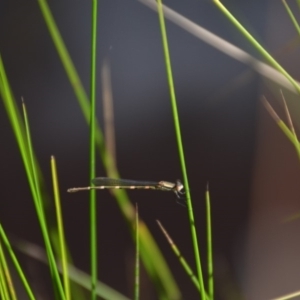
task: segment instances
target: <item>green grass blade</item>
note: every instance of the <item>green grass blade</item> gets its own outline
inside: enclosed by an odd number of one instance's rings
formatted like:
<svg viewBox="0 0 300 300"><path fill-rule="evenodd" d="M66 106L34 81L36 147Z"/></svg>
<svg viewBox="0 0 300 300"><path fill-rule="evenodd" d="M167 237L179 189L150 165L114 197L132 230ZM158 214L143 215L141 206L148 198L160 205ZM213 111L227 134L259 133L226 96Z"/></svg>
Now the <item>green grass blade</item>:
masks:
<svg viewBox="0 0 300 300"><path fill-rule="evenodd" d="M91 65L90 88L90 100L91 104L90 119L90 181L96 177L96 164L95 141L95 127L96 93L96 60L97 24L97 8L98 0L92 0L92 24L91 57ZM90 226L91 268L91 299L96 300L96 293L97 271L98 267L97 250L97 215L96 194L96 190L90 190Z"/></svg>
<svg viewBox="0 0 300 300"><path fill-rule="evenodd" d="M282 120L281 120L265 97L262 97L262 102L269 113L279 127L290 141L291 141L295 148L298 154L298 150L300 147L299 143L297 139L293 133Z"/></svg>
<svg viewBox="0 0 300 300"><path fill-rule="evenodd" d="M180 292L168 267L150 232L144 225L140 226L140 235L141 257L148 272L157 278L157 282L161 283L161 289L159 293L165 294L167 299L180 299ZM44 0L39 0L39 4L47 26L61 60L75 93L87 123L89 123L90 113L90 106L87 95L65 46L46 1ZM134 236L134 209L125 191L119 191L114 194L118 204L128 224L129 224L132 236ZM113 170L114 166L112 158L105 148L102 132L96 120L96 130L95 137L100 156L106 170ZM114 171L108 176L119 178L118 172Z"/></svg>
<svg viewBox="0 0 300 300"><path fill-rule="evenodd" d="M213 269L213 264L212 243L212 234L211 213L211 209L210 198L209 187L207 183L207 187L205 195L206 197L206 207L207 227L207 252L208 272L208 293L210 300L214 300L214 290Z"/></svg>
<svg viewBox="0 0 300 300"><path fill-rule="evenodd" d="M295 88L298 93L300 94L300 87L299 85L285 70L254 38L238 21L226 8L219 0L213 0L213 1L216 5L224 14L235 26L248 40L259 52L271 65L287 78L290 82Z"/></svg>
<svg viewBox="0 0 300 300"><path fill-rule="evenodd" d="M140 253L139 246L139 221L138 210L138 206L136 203L136 254L135 271L135 275L134 294L134 300L139 300L140 282L140 274L139 257L139 251Z"/></svg>
<svg viewBox="0 0 300 300"><path fill-rule="evenodd" d="M164 19L162 4L161 0L157 0L159 19L164 53L167 75L170 93L171 102L174 121L176 135L181 167L183 175L184 183L186 190L186 195L188 207L189 218L191 229L193 245L197 271L201 295L203 300L205 297L205 290L203 280L202 269L201 265L200 254L198 244L195 224L193 211L191 198L190 194L186 167L183 147L180 128L178 112L177 108L175 92L172 73L170 57L169 53L167 37Z"/></svg>
<svg viewBox="0 0 300 300"><path fill-rule="evenodd" d="M197 277L192 270L192 269L187 262L174 242L163 226L160 221L157 220L157 222L162 232L165 236L172 249L179 261L182 265L187 274L191 279L194 284L199 291L200 293L200 288L198 279Z"/></svg>
<svg viewBox="0 0 300 300"><path fill-rule="evenodd" d="M8 252L20 278L22 283L23 283L25 290L30 300L35 300L35 298L31 288L21 267L13 251L9 241L1 224L0 225L0 236Z"/></svg>
<svg viewBox="0 0 300 300"><path fill-rule="evenodd" d="M282 0L284 6L292 22L295 27L295 28L297 32L299 36L300 34L300 28L298 23L292 11L285 0Z"/></svg>
<svg viewBox="0 0 300 300"><path fill-rule="evenodd" d="M2 246L0 242L0 269L1 287L3 288L1 288L3 296L3 300L4 299L10 300L11 299L9 291L9 283L7 279L7 273L6 269L7 265L5 259L3 251L2 250ZM6 264L6 268L5 266Z"/></svg>
<svg viewBox="0 0 300 300"><path fill-rule="evenodd" d="M41 227L46 246L49 249L50 242L47 230L45 226L45 218L41 209L41 202L38 196L35 182L39 182L36 173L40 171L36 171L34 176L32 164L36 166L34 167L39 170L36 164L36 160L33 153L32 147L30 148L28 144L28 140L26 138L26 133L23 122L20 116L20 114L13 98L5 72L1 57L0 58L0 92L15 135L17 140L18 144L25 168L31 191Z"/></svg>
<svg viewBox="0 0 300 300"><path fill-rule="evenodd" d="M0 264L0 298L4 300L9 300L8 297L7 293L5 293L4 286L5 282L4 281L4 276L2 274L2 268Z"/></svg>
<svg viewBox="0 0 300 300"><path fill-rule="evenodd" d="M46 0L38 0L39 5L45 21L52 39L55 45L58 54L64 67L69 79L78 100L81 108L87 121L89 121L90 107L88 100L88 97L83 87L83 85L78 75L70 57L67 50L62 38L57 27Z"/></svg>
<svg viewBox="0 0 300 300"><path fill-rule="evenodd" d="M287 118L289 126L290 129L293 134L294 138L294 143L298 156L299 162L300 160L300 146L298 138L295 130L291 116L289 112L289 110L284 96L282 91L281 89L281 94L285 111Z"/></svg>
<svg viewBox="0 0 300 300"><path fill-rule="evenodd" d="M62 284L58 272L53 252L50 241L49 232L47 228L46 220L43 207L43 202L41 196L40 186L37 174L37 169L36 164L33 153L33 149L31 141L31 137L28 119L27 116L26 107L24 102L22 102L23 112L24 116L24 120L27 138L29 153L31 161L31 165L33 178L35 187L35 193L36 197L34 197L34 201L38 217L42 231L43 236L48 256L50 263L50 269L53 281L58 289L59 294L61 299L65 299L64 290L63 292Z"/></svg>
<svg viewBox="0 0 300 300"><path fill-rule="evenodd" d="M18 109L15 103L7 78L2 60L0 55L0 92L6 111L14 133L17 141L25 168L31 191L34 196L35 190L31 167L30 163L30 159L24 126L23 121L21 117Z"/></svg>
<svg viewBox="0 0 300 300"><path fill-rule="evenodd" d="M17 249L23 253L37 260L46 264L49 264L49 262L46 255L45 250L38 246L34 244L28 242L15 239L14 244ZM91 291L91 276L72 265L68 265L70 280L75 283L84 288ZM103 283L98 281L96 285L96 292L97 296L107 300L129 300L129 298L125 296ZM62 272L62 268L59 266L58 268L60 272Z"/></svg>
<svg viewBox="0 0 300 300"><path fill-rule="evenodd" d="M0 263L2 267L6 280L9 293L12 300L17 300L15 290L10 273L5 255L2 247L2 243L0 241Z"/></svg>
<svg viewBox="0 0 300 300"><path fill-rule="evenodd" d="M56 216L57 217L59 245L60 251L60 258L62 266L62 272L63 278L64 288L66 299L66 300L70 300L71 298L70 287L67 264L68 264L67 257L67 252L64 233L63 222L60 197L59 192L58 178L57 174L56 161L54 156L51 156L51 169L53 186L55 206Z"/></svg>

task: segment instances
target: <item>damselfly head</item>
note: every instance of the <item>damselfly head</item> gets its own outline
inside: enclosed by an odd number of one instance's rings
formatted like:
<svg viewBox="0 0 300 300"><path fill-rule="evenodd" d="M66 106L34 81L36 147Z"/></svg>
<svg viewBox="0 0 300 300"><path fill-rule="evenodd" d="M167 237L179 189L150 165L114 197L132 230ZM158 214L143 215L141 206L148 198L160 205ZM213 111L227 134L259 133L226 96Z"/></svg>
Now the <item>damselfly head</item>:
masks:
<svg viewBox="0 0 300 300"><path fill-rule="evenodd" d="M177 192L181 194L185 194L184 187L184 186L180 180L178 179L177 178L175 188Z"/></svg>

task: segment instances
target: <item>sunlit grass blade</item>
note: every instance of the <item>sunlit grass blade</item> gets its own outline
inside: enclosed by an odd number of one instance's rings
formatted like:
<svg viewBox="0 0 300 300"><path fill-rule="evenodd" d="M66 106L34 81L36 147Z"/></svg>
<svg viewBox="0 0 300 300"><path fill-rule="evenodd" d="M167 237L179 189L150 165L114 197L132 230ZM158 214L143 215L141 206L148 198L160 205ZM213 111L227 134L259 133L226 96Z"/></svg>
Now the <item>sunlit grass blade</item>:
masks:
<svg viewBox="0 0 300 300"><path fill-rule="evenodd" d="M219 0L213 0L213 1L216 5L224 14L235 26L248 40L259 52L271 65L286 77L295 88L300 95L300 88L299 83L295 81L275 59L260 45L256 40L238 21L226 8Z"/></svg>
<svg viewBox="0 0 300 300"><path fill-rule="evenodd" d="M210 197L209 186L207 182L206 194L205 192L206 200L206 207L207 227L207 253L208 273L208 291L209 299L212 300L214 299L214 288L213 267L213 262L212 241L212 233L211 214L211 210Z"/></svg>
<svg viewBox="0 0 300 300"><path fill-rule="evenodd" d="M158 292L168 299L180 299L181 296L172 274L169 269L155 241L146 226L140 224L140 239L141 257L148 273L157 278L156 281L160 283L160 289ZM89 125L90 111L90 106L87 95L65 46L46 1L44 0L39 0L39 4L45 21L56 48L79 103L86 121ZM132 236L134 237L134 209L127 196L126 192L120 190L115 193L114 194L118 204L128 224L129 224ZM102 162L106 170L114 170L113 160L110 154L106 149L104 144L102 132L96 120L96 127L95 138ZM109 177L120 178L117 169L111 173Z"/></svg>
<svg viewBox="0 0 300 300"><path fill-rule="evenodd" d="M284 96L282 90L280 90L286 114L289 126L290 129L293 134L294 138L294 144L298 155L299 161L300 159L300 146L299 141L297 137L297 136L293 123L291 116L289 112L289 110Z"/></svg>
<svg viewBox="0 0 300 300"><path fill-rule="evenodd" d="M8 297L7 293L5 293L4 286L3 288L4 282L2 276L3 275L1 271L0 273L0 295L1 299L5 300L9 300Z"/></svg>
<svg viewBox="0 0 300 300"><path fill-rule="evenodd" d="M200 288L198 279L197 277L192 270L192 269L187 262L176 245L159 220L157 220L157 222L162 232L165 236L171 248L175 254L187 274L191 279L194 284L199 291L200 293Z"/></svg>
<svg viewBox="0 0 300 300"><path fill-rule="evenodd" d="M183 175L184 184L186 191L186 195L188 210L190 224L193 244L194 252L195 259L196 263L197 272L202 299L205 299L205 291L203 279L201 263L197 237L194 217L191 198L186 167L183 146L182 142L180 126L174 85L170 57L168 45L166 29L165 25L162 4L162 0L157 0L160 28L162 36L162 40L166 69L171 101L172 110L177 141L181 167Z"/></svg>
<svg viewBox="0 0 300 300"><path fill-rule="evenodd" d="M299 36L300 34L300 28L298 23L292 11L285 0L282 0L284 6L292 22L295 27L295 28L297 32Z"/></svg>
<svg viewBox="0 0 300 300"><path fill-rule="evenodd" d="M8 289L10 297L13 300L17 300L15 290L12 280L11 275L9 270L7 261L2 247L2 243L0 241L0 263L2 271L3 271L4 279L7 284Z"/></svg>
<svg viewBox="0 0 300 300"><path fill-rule="evenodd" d="M42 232L47 252L50 264L50 269L52 277L53 282L56 286L60 295L61 299L65 299L64 290L63 292L62 284L58 272L52 248L50 241L49 232L47 228L46 220L43 205L43 201L41 195L39 180L38 179L36 163L34 158L29 125L25 104L23 100L22 105L23 109L24 121L26 132L28 148L31 162L31 166L33 179L35 188L35 193L34 202L35 206Z"/></svg>
<svg viewBox="0 0 300 300"><path fill-rule="evenodd" d="M55 207L57 222L59 243L60 253L60 258L62 266L62 272L63 278L64 288L66 299L67 300L71 300L70 286L68 272L67 263L68 265L67 257L67 253L64 232L63 224L63 220L61 206L59 191L59 188L57 172L55 157L51 155L51 169L53 186L54 196Z"/></svg>
<svg viewBox="0 0 300 300"><path fill-rule="evenodd" d="M273 300L284 300L293 299L297 298L298 299L300 295L300 291L296 291L298 292L291 293L284 296L283 296L276 298L270 299Z"/></svg>
<svg viewBox="0 0 300 300"><path fill-rule="evenodd" d="M40 247L34 244L24 241L14 239L13 244L18 250L26 255L35 259L42 263L49 264L45 251ZM91 276L72 265L68 265L68 269L69 275L70 280L75 283L89 291L91 290ZM123 295L102 282L98 281L96 284L96 292L97 296L107 300L129 300L129 298ZM62 268L58 262L58 269L61 274Z"/></svg>
<svg viewBox="0 0 300 300"><path fill-rule="evenodd" d="M139 221L138 210L138 206L136 203L136 254L135 271L135 275L134 294L134 300L139 300L140 288L140 271L139 256L140 252L139 247Z"/></svg>
<svg viewBox="0 0 300 300"><path fill-rule="evenodd" d="M30 300L35 300L35 298L31 288L21 267L13 251L9 241L5 232L1 224L0 225L0 236L3 243L6 247L8 254L9 254L12 261L23 284L28 296Z"/></svg>
<svg viewBox="0 0 300 300"><path fill-rule="evenodd" d="M91 44L91 63L90 86L90 100L91 106L89 127L90 125L90 164L90 181L96 177L96 150L95 146L96 108L96 64L97 46L96 48L97 40L97 15L98 13L97 8L98 0L92 0L92 20L91 37L92 35ZM91 299L96 300L97 296L96 294L97 272L98 268L97 247L97 211L96 194L96 190L90 190L90 248L91 278Z"/></svg>
<svg viewBox="0 0 300 300"><path fill-rule="evenodd" d="M297 150L299 147L298 143L295 139L295 137L293 133L287 126L280 118L267 100L264 96L261 99L262 102L269 113L276 123L286 136L292 143L295 147Z"/></svg>

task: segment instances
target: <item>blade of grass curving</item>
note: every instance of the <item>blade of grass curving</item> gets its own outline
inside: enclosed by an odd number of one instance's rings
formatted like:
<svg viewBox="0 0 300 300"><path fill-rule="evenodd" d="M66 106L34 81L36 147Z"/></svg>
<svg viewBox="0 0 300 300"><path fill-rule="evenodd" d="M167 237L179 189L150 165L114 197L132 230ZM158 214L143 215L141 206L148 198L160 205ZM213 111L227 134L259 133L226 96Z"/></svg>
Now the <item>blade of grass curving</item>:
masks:
<svg viewBox="0 0 300 300"><path fill-rule="evenodd" d="M141 228L140 224L140 235L141 257L148 273L156 277L161 289L159 293L165 294L167 299L180 299L181 296L172 274L169 269L156 243L148 229L145 225ZM39 0L38 2L47 26L61 60L79 103L86 121L89 123L90 110L90 106L87 95L65 46L46 1L44 0ZM122 213L130 228L132 236L134 237L133 229L134 227L134 208L130 202L126 192L121 190L114 194ZM102 132L96 120L96 128L95 137L101 159L106 170L113 170L113 161L110 155L105 148ZM109 175L112 177L119 178L119 173L115 170Z"/></svg>
<svg viewBox="0 0 300 300"><path fill-rule="evenodd" d="M289 126L290 129L293 134L294 138L294 143L299 160L300 160L300 147L299 140L298 140L296 132L292 121L291 116L289 112L289 110L284 96L282 90L280 90L286 114Z"/></svg>
<svg viewBox="0 0 300 300"><path fill-rule="evenodd" d="M276 298L270 299L273 300L286 300L290 299L299 298L300 294L300 291L296 291L298 292L291 293L284 296L283 296Z"/></svg>
<svg viewBox="0 0 300 300"><path fill-rule="evenodd" d="M23 121L20 116L20 114L13 98L5 72L4 65L0 56L0 92L15 135L17 140L20 151L25 168L30 188L34 201L34 202L41 226L44 239L45 243L49 245L49 237L47 231L42 225L44 218L40 213L40 206L38 196L36 191L35 182L31 161L33 161L36 165L36 160L33 155L33 151L31 148L31 155L30 153L28 144L28 140L26 140L26 135ZM40 174L37 164L35 169L38 169L38 173Z"/></svg>
<svg viewBox="0 0 300 300"><path fill-rule="evenodd" d="M285 0L282 0L282 2L292 22L295 27L296 31L297 31L298 35L300 35L300 27L292 11Z"/></svg>
<svg viewBox="0 0 300 300"><path fill-rule="evenodd" d="M36 163L33 154L31 138L29 125L26 108L24 101L22 101L22 105L24 117L24 122L26 131L27 141L31 163L32 173L34 182L35 190L34 205L35 203L36 210L42 231L43 236L48 256L50 264L50 269L52 277L53 282L56 286L60 295L61 299L65 299L64 290L63 292L62 284L60 279L55 261L53 252L52 247L50 241L49 232L47 228L46 220L44 212L43 205L39 183L36 169Z"/></svg>
<svg viewBox="0 0 300 300"><path fill-rule="evenodd" d="M17 142L24 165L30 189L32 196L34 200L34 204L38 202L37 197L35 186L34 179L31 166L31 161L29 153L24 124L17 106L12 94L5 72L4 66L0 56L0 94L1 96L14 133L16 138ZM38 176L39 185L43 186L43 179L42 174L38 165L36 158L34 158L36 168ZM48 197L43 191L43 201L45 204ZM56 228L52 228L53 232L57 230Z"/></svg>
<svg viewBox="0 0 300 300"><path fill-rule="evenodd" d="M31 288L21 267L13 251L9 241L3 228L1 224L0 225L0 236L8 252L20 278L22 283L23 283L25 290L30 300L35 300L35 298Z"/></svg>
<svg viewBox="0 0 300 300"><path fill-rule="evenodd" d="M185 259L182 255L180 251L164 227L159 220L156 220L156 221L160 228L162 232L165 236L171 248L177 257L179 261L182 265L187 274L191 279L194 284L199 291L200 293L200 288L198 279Z"/></svg>
<svg viewBox="0 0 300 300"><path fill-rule="evenodd" d="M200 255L198 244L195 224L193 211L191 198L190 194L186 167L183 147L181 135L179 119L176 101L175 90L173 80L168 44L162 5L162 0L157 0L160 27L162 39L166 69L169 87L170 93L171 103L173 115L178 148L181 166L182 171L183 175L184 183L186 190L186 195L188 207L189 218L191 229L192 238L195 258L201 295L203 300L205 297L205 291L204 287Z"/></svg>
<svg viewBox="0 0 300 300"><path fill-rule="evenodd" d="M71 281L70 283L70 275L69 277L69 281L71 294L71 298L74 300L81 300L86 298L86 293L82 288L81 286L76 283L75 283ZM60 248L60 241L59 234L57 230L52 230L51 228L50 232L51 240L52 245L56 252L55 252L57 257L61 257L60 251L58 251ZM67 247L67 243L65 246L66 256L67 257L66 261L67 261L69 265L72 265L73 263L72 257L70 251ZM63 273L62 272L62 266L58 265L59 272Z"/></svg>
<svg viewBox="0 0 300 300"><path fill-rule="evenodd" d="M15 238L13 241L13 245L21 252L37 260L42 263L49 264L49 262L46 255L45 250L38 246L29 242L25 241ZM68 267L70 280L82 287L88 290L92 289L90 284L91 280L90 275L80 270L69 263ZM129 300L129 298L123 295L102 282L98 281L96 286L96 290L97 296L107 300ZM58 269L62 274L62 269L58 262Z"/></svg>
<svg viewBox="0 0 300 300"><path fill-rule="evenodd" d="M213 1L216 5L224 14L235 26L248 40L259 52L271 65L287 78L294 87L299 94L300 94L300 87L299 85L272 56L259 44L255 39L238 21L226 8L219 0L213 0Z"/></svg>
<svg viewBox="0 0 300 300"><path fill-rule="evenodd" d="M2 289L3 299L7 299L9 300L11 299L9 291L9 283L7 279L5 267L5 264L7 267L6 261L5 263L5 258L3 253L1 243L0 244L0 271L1 285Z"/></svg>
<svg viewBox="0 0 300 300"><path fill-rule="evenodd" d="M262 102L269 113L276 123L286 136L292 143L295 146L296 150L299 148L298 142L295 139L295 137L293 133L279 117L274 110L270 104L264 96L261 99Z"/></svg>
<svg viewBox="0 0 300 300"><path fill-rule="evenodd" d="M12 280L10 272L8 266L7 260L4 253L2 246L2 244L0 241L0 259L3 270L4 275L6 280L9 293L12 300L17 300L15 290Z"/></svg>
<svg viewBox="0 0 300 300"><path fill-rule="evenodd" d="M138 206L136 203L136 252L135 271L135 275L134 294L134 300L139 300L140 282L140 276L139 255L139 251L140 253L139 246L139 219L138 210Z"/></svg>
<svg viewBox="0 0 300 300"><path fill-rule="evenodd" d="M205 195L206 201L206 207L207 227L207 252L208 272L208 293L210 300L214 300L214 288L213 269L213 265L212 244L212 234L211 213L211 208L210 199L209 184L207 183L206 191Z"/></svg>
<svg viewBox="0 0 300 300"><path fill-rule="evenodd" d="M298 93L294 87L286 77L274 68L250 55L250 54L232 44L209 31L195 23L190 20L182 15L171 9L165 5L163 5L163 9L165 17L182 29L211 46L230 57L248 66L254 70L262 76L287 89L294 93ZM155 0L137 0L156 12L157 10L157 5Z"/></svg>
<svg viewBox="0 0 300 300"><path fill-rule="evenodd" d="M59 188L57 172L56 161L54 156L51 156L51 168L53 187L55 206L56 215L57 219L58 234L59 242L60 254L60 258L62 266L62 272L63 278L64 288L66 299L66 300L70 300L71 298L70 287L67 264L68 264L67 257L67 252L64 233L63 222L60 197L59 192Z"/></svg>
<svg viewBox="0 0 300 300"><path fill-rule="evenodd" d="M97 15L98 13L97 8L98 0L92 0L92 26L91 31L92 35L91 44L91 64L90 87L90 104L91 102L90 118L90 181L96 177L96 164L95 141L95 129L96 91L96 54L97 46L96 48L97 40ZM91 299L96 300L97 296L96 294L97 272L98 268L97 249L97 215L96 194L96 190L91 189L90 192L90 231L91 271Z"/></svg>

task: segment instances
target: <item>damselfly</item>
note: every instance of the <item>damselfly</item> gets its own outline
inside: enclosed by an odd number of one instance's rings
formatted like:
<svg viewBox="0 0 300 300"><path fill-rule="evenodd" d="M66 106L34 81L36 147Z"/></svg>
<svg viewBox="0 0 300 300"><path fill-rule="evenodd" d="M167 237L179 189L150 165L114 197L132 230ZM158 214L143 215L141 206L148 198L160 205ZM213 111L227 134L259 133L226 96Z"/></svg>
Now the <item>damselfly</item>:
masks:
<svg viewBox="0 0 300 300"><path fill-rule="evenodd" d="M141 181L122 179L115 179L104 177L97 177L91 181L94 186L80 187L67 189L69 193L81 191L85 190L98 189L148 189L164 191L170 191L174 192L180 202L185 199L184 194L184 187L180 180L176 180L176 183L165 181L161 181L157 182L153 181Z"/></svg>

